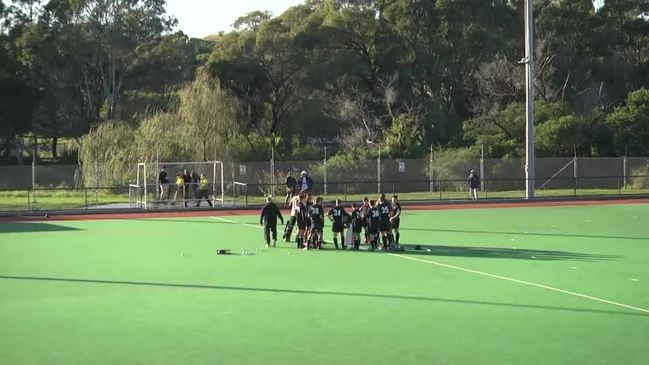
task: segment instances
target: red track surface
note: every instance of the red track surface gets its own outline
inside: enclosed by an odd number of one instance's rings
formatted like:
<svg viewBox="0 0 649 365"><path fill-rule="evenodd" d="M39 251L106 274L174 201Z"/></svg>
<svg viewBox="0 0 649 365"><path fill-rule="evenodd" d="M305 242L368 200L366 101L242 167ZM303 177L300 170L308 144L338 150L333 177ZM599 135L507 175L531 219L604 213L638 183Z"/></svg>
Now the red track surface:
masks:
<svg viewBox="0 0 649 365"><path fill-rule="evenodd" d="M23 222L46 221L93 220L118 219L166 218L195 217L222 216L231 216L242 215L247 216L260 214L257 210L243 209L234 209L230 210L193 211L183 212L149 212L127 213L113 213L66 215L51 216L47 218L42 216L16 216L0 217L0 222ZM475 203L477 204L463 203L433 204L427 205L408 205L407 202L403 204L404 210L448 210L471 209L504 208L532 207L565 206L605 205L620 204L649 204L649 199L622 199L620 200L598 200L576 201L550 201L494 203Z"/></svg>

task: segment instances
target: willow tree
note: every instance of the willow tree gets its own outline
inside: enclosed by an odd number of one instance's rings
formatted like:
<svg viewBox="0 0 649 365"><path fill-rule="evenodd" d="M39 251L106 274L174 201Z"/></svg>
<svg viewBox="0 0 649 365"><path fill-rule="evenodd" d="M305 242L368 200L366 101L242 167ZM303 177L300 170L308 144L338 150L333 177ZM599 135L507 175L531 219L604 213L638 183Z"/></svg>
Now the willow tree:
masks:
<svg viewBox="0 0 649 365"><path fill-rule="evenodd" d="M123 186L128 184L130 176L129 171L134 169L134 154L133 148L135 144L135 127L131 124L119 121L109 121L92 128L90 132L80 139L79 158L82 163L82 172L85 185L90 186L94 185L102 187Z"/></svg>
<svg viewBox="0 0 649 365"><path fill-rule="evenodd" d="M237 117L239 113L239 105L235 98L224 89L208 75L200 73L195 82L180 91L180 103L177 113L177 119L180 135L180 140L184 142L191 153L192 159L205 161L214 160L223 160L228 154L228 143L237 137L238 133L237 126Z"/></svg>
<svg viewBox="0 0 649 365"><path fill-rule="evenodd" d="M229 144L239 140L238 129L239 104L234 98L209 76L200 74L194 82L179 91L179 105L175 111L155 114L145 119L137 126L122 122L110 122L97 126L81 139L80 156L86 183L92 184L97 181L101 185L107 186L122 185L134 180L135 166L139 162L169 161L193 161L228 160Z"/></svg>

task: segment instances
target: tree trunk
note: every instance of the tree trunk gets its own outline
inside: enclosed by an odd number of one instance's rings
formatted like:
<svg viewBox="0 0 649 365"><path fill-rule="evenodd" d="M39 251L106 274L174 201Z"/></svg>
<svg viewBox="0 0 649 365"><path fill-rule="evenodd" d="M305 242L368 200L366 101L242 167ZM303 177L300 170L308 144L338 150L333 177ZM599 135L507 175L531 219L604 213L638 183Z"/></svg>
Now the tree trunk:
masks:
<svg viewBox="0 0 649 365"><path fill-rule="evenodd" d="M53 160L58 158L57 149L58 136L57 138L56 136L52 138L52 144L51 146Z"/></svg>

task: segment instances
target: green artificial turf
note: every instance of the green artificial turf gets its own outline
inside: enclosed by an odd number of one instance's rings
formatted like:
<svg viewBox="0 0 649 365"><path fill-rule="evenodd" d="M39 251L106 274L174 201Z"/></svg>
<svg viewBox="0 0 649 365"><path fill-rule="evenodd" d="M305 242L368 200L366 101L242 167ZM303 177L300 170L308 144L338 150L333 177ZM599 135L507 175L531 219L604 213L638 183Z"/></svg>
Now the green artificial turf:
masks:
<svg viewBox="0 0 649 365"><path fill-rule="evenodd" d="M649 309L649 205L598 206L457 210L403 213L402 243L423 246L421 251L410 250L398 255L380 253L336 251L302 252L285 243L264 251L257 217L150 219L21 223L0 223L0 359L7 364L499 364L645 364L648 357L649 314L638 309ZM634 309L529 285L533 283L639 308ZM235 255L219 256L215 250L229 247ZM240 255L243 248L254 255Z"/></svg>

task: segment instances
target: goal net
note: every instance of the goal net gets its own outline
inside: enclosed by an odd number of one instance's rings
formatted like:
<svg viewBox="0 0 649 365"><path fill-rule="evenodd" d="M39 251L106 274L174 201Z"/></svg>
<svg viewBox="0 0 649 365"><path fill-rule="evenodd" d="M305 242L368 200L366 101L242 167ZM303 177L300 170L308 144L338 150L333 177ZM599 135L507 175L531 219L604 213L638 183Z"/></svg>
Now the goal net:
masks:
<svg viewBox="0 0 649 365"><path fill-rule="evenodd" d="M190 207L216 205L223 206L224 196L223 162L219 161L208 161L206 162L146 162L137 164L136 183L130 186L140 191L128 194L135 197L135 205L143 209L171 207ZM168 178L163 183L160 180L163 170ZM182 178L185 173L190 178ZM183 179L182 184L177 180Z"/></svg>

